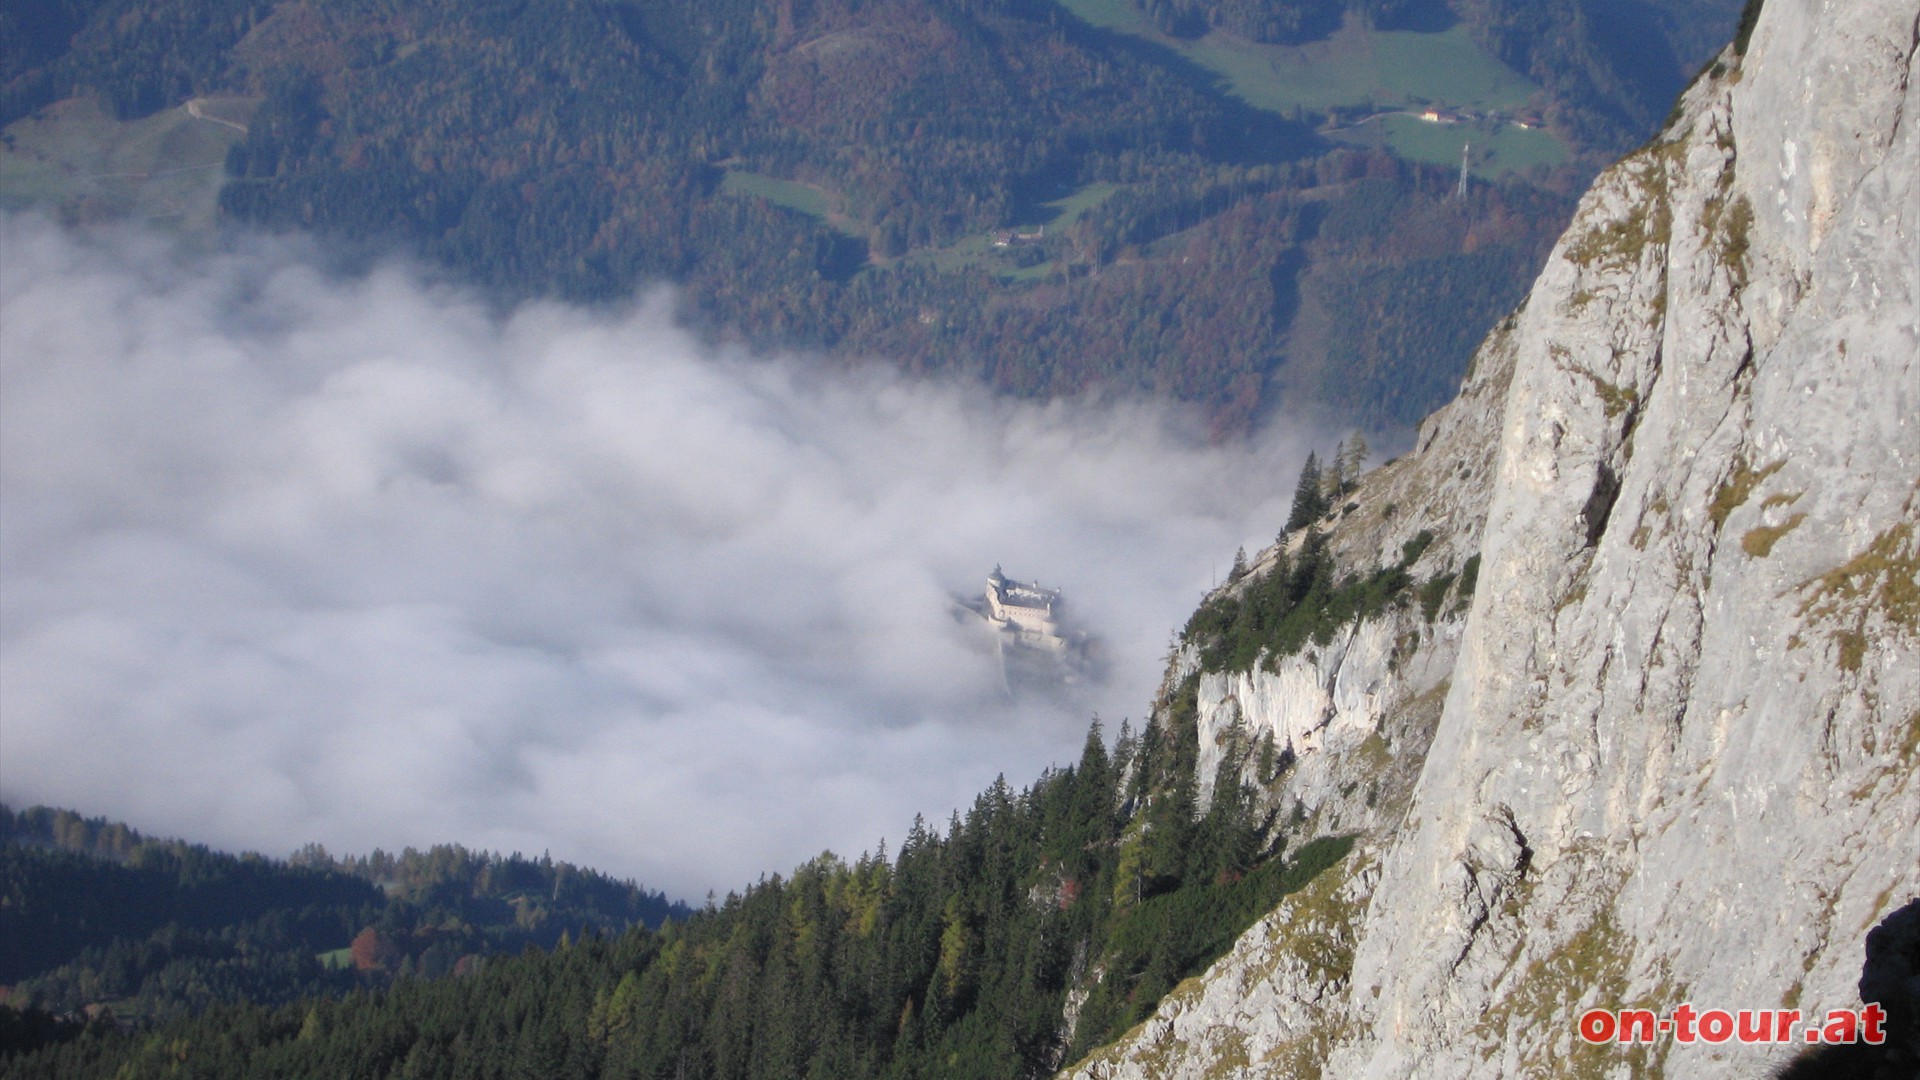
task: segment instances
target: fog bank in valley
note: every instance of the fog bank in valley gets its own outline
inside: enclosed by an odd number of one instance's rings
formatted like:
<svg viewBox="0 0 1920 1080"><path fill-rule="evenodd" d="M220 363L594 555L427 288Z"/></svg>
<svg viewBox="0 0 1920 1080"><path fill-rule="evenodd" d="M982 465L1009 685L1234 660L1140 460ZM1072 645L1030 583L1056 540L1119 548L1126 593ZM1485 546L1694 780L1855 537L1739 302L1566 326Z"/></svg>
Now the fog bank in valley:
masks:
<svg viewBox="0 0 1920 1080"><path fill-rule="evenodd" d="M1266 543L1282 521L1305 443L1271 432L1248 443L1209 448L1179 411L1135 402L1009 403L972 388L717 349L676 325L665 292L607 311L531 303L504 315L397 262L352 276L329 274L300 243L253 238L213 255L130 230L76 235L36 220L8 219L0 309L0 799L65 805L162 833L281 855L313 840L345 853L447 841L584 862L697 901L831 848L848 856L903 833L917 812L938 824L1002 772L1017 787L1076 754L1089 717L1140 722L1175 629L1238 546ZM1107 642L1111 677L1059 701L1009 700L980 630L952 617L952 596L977 593L993 566L1064 589L1080 620Z"/></svg>

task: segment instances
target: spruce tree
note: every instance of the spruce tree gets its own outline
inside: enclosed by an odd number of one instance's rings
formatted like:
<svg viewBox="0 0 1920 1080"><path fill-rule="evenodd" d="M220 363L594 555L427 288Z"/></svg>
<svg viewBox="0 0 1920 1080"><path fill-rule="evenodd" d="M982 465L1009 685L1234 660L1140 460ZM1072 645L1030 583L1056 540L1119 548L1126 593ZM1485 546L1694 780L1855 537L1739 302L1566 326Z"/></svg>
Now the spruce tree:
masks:
<svg viewBox="0 0 1920 1080"><path fill-rule="evenodd" d="M1322 493L1322 480L1321 471L1316 455L1310 452L1300 474L1286 528L1290 531L1305 527L1320 518L1325 512L1327 505Z"/></svg>

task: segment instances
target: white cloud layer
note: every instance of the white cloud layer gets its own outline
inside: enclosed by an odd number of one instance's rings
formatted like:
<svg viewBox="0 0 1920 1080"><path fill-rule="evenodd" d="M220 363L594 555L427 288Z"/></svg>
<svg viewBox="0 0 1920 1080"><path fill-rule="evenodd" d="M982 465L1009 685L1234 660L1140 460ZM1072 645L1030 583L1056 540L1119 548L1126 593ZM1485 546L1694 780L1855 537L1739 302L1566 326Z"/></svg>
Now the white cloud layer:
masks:
<svg viewBox="0 0 1920 1080"><path fill-rule="evenodd" d="M0 301L0 799L63 805L220 846L283 853L311 840L345 852L454 841L584 862L694 900L833 849L849 855L901 834L918 811L937 824L1002 772L1017 786L1073 756L1095 710L1111 723L1145 713L1169 637L1237 545L1258 546L1283 519L1298 458L1277 434L1226 449L1199 444L1176 412L1139 403L1012 403L958 386L717 351L675 325L663 294L611 312L532 303L503 316L398 264L342 280L293 245L258 239L215 255L126 231L79 237L34 220L8 219ZM979 631L952 618L951 596L976 593L993 564L1058 587L1111 652L1111 677L1059 701L1008 700Z"/></svg>

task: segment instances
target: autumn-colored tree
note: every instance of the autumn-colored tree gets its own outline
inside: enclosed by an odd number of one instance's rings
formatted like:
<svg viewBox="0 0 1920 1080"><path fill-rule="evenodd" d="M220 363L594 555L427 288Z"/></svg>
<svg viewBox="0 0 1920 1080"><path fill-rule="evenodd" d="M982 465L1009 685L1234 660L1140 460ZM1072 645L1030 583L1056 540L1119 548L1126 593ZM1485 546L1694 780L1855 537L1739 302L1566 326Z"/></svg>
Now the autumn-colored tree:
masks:
<svg viewBox="0 0 1920 1080"><path fill-rule="evenodd" d="M403 951L392 938L370 927L361 931L351 943L350 952L355 969L361 971L385 970L397 963L403 957Z"/></svg>

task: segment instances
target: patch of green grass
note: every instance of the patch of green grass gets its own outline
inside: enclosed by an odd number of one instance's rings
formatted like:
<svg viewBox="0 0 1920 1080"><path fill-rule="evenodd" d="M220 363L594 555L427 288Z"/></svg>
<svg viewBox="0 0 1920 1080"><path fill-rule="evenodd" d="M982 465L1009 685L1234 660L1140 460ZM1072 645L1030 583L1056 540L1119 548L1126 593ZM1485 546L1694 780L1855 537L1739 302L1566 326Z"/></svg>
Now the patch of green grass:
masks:
<svg viewBox="0 0 1920 1080"><path fill-rule="evenodd" d="M1373 31L1381 84L1407 95L1456 105L1498 109L1521 108L1540 88L1481 49L1474 41L1463 23L1442 32Z"/></svg>
<svg viewBox="0 0 1920 1080"><path fill-rule="evenodd" d="M125 214L148 220L174 222L189 228L210 228L215 218L227 151L243 134L243 128L257 102L243 98L199 99L194 105L202 114L196 118L186 105L161 111L136 121L118 121L107 115L91 97L65 100L7 126L0 142L0 205L15 207L39 206L85 217Z"/></svg>
<svg viewBox="0 0 1920 1080"><path fill-rule="evenodd" d="M1744 195L1730 196L1731 170L1722 172L1720 192L1706 201L1702 209L1701 230L1713 239L1721 262L1726 267L1736 287L1744 287L1747 280L1747 261L1753 215L1751 204Z"/></svg>
<svg viewBox="0 0 1920 1080"><path fill-rule="evenodd" d="M977 234L964 237L947 246L915 249L900 258L902 262L926 265L945 273L953 273L973 269L980 269L997 275L1006 280L1037 280L1056 270L1052 260L1044 260L1027 267L1020 267L1014 260L1011 249L994 246L989 236Z"/></svg>
<svg viewBox="0 0 1920 1080"><path fill-rule="evenodd" d="M977 269L991 273L1008 282L1029 282L1042 280L1059 272L1060 267L1054 258L1039 258L1024 265L1022 256L1034 257L1036 248L1029 246L1003 247L994 245L991 235L973 234L941 247L916 249L901 257L903 262L925 265L946 273ZM1120 185L1096 181L1059 198L1039 205L1053 212L1042 220L1015 226L1016 231L1029 231L1044 225L1050 236L1074 224L1089 211L1120 190Z"/></svg>
<svg viewBox="0 0 1920 1080"><path fill-rule="evenodd" d="M1725 227L1722 237L1721 253L1724 262L1733 274L1736 282L1743 288L1747 280L1748 253L1750 244L1750 231L1753 220L1753 213L1750 201L1743 195L1736 198L1725 217Z"/></svg>
<svg viewBox="0 0 1920 1080"><path fill-rule="evenodd" d="M782 180L761 174L737 170L728 170L722 181L721 190L727 193L759 197L773 204L824 220L830 215L831 203L826 193L816 187L795 181Z"/></svg>
<svg viewBox="0 0 1920 1080"><path fill-rule="evenodd" d="M1589 581L1583 576L1579 581L1562 596L1557 605L1556 612L1563 611L1568 608L1583 603L1588 594Z"/></svg>
<svg viewBox="0 0 1920 1080"><path fill-rule="evenodd" d="M1051 259L1033 265L1000 272L998 276L1004 281L1030 283L1044 280L1051 276L1061 272L1057 263Z"/></svg>
<svg viewBox="0 0 1920 1080"><path fill-rule="evenodd" d="M1044 224L1057 229L1063 229L1075 223L1088 211L1097 206L1119 190L1119 185L1102 182L1088 184L1067 196L1042 204L1055 210L1055 215Z"/></svg>
<svg viewBox="0 0 1920 1080"><path fill-rule="evenodd" d="M1779 526L1760 527L1750 530L1743 535L1741 545L1748 555L1757 558L1767 557L1778 540L1802 524L1807 517L1806 513L1796 513L1788 520Z"/></svg>
<svg viewBox="0 0 1920 1080"><path fill-rule="evenodd" d="M1758 470L1753 469L1743 457L1738 457L1731 475L1719 486L1709 508L1709 515L1716 529L1723 527L1727 519L1734 510L1745 503L1759 485L1784 465L1784 460L1775 462Z"/></svg>
<svg viewBox="0 0 1920 1080"><path fill-rule="evenodd" d="M1179 39L1160 33L1130 0L1060 0L1061 5L1092 26L1147 39L1219 76L1224 88L1253 107L1282 114L1371 107L1383 113L1432 106L1480 111L1520 110L1539 93L1540 87L1477 46L1463 24L1438 33L1375 30L1354 19L1325 39L1296 46L1267 44L1216 31L1195 39ZM1384 115L1338 136L1345 141L1384 146L1411 160L1442 164L1457 163L1464 140L1483 146L1481 172L1500 174L1538 164L1556 165L1568 156L1565 144L1543 131L1502 124L1497 130L1474 132L1464 128L1426 123L1413 116Z"/></svg>
<svg viewBox="0 0 1920 1080"><path fill-rule="evenodd" d="M722 178L721 190L725 193L762 198L771 203L815 218L831 228L847 236L863 240L867 234L860 225L837 211L834 195L811 184L785 180L742 170L728 170Z"/></svg>
<svg viewBox="0 0 1920 1080"><path fill-rule="evenodd" d="M1256 107L1282 113L1297 107L1310 110L1375 104L1384 107L1430 103L1477 109L1518 109L1534 96L1538 87L1479 48L1461 25L1439 33L1375 30L1352 21L1327 39L1298 46L1263 44L1216 31L1190 42L1155 36L1193 61L1220 75L1234 94Z"/></svg>
<svg viewBox="0 0 1920 1080"><path fill-rule="evenodd" d="M1630 205L1623 212L1603 217L1565 247L1566 257L1575 264L1621 270L1637 266L1650 245L1663 251L1671 239L1672 219L1671 205L1667 197L1670 171L1680 166L1682 149L1679 143L1650 145L1622 162ZM1576 295L1576 306L1585 300Z"/></svg>
<svg viewBox="0 0 1920 1080"><path fill-rule="evenodd" d="M1192 42L1168 42L1186 57L1220 76L1230 91L1254 107L1283 114L1297 107L1310 110L1360 106L1372 101L1399 97L1386 87L1365 31L1358 36L1344 31L1327 42L1301 47L1267 45L1216 32Z"/></svg>
<svg viewBox="0 0 1920 1080"><path fill-rule="evenodd" d="M316 954L316 960L327 970L349 969L353 967L353 961L350 947L345 947Z"/></svg>
<svg viewBox="0 0 1920 1080"><path fill-rule="evenodd" d="M1362 762L1370 773L1376 774L1385 770L1393 763L1389 746L1383 735L1376 730L1368 734L1356 750L1356 755Z"/></svg>
<svg viewBox="0 0 1920 1080"><path fill-rule="evenodd" d="M1607 419L1614 419L1624 413L1632 412L1638 408L1638 391L1630 386L1623 387L1604 380L1597 374L1585 368L1574 368L1563 365L1564 369L1584 377L1591 383L1602 403Z"/></svg>
<svg viewBox="0 0 1920 1080"><path fill-rule="evenodd" d="M915 248L900 257L900 262L924 264L945 272L951 272L978 265L985 259L990 258L994 250L986 237L976 235L963 238L943 247Z"/></svg>
<svg viewBox="0 0 1920 1080"><path fill-rule="evenodd" d="M1541 129L1523 129L1513 124L1464 123L1450 124L1429 122L1404 113L1390 113L1332 133L1333 138L1350 144L1385 148L1403 158L1428 164L1457 167L1464 147L1471 145L1469 168L1473 177L1499 176L1538 165L1554 166L1567 159L1567 146Z"/></svg>
<svg viewBox="0 0 1920 1080"><path fill-rule="evenodd" d="M1059 0L1060 4L1087 23L1097 27L1146 36L1159 36L1141 11L1129 0Z"/></svg>
<svg viewBox="0 0 1920 1080"><path fill-rule="evenodd" d="M1902 521L1876 536L1867 549L1841 565L1801 583L1799 588L1807 592L1799 610L1799 615L1836 624L1830 637L1839 649L1839 664L1843 670L1858 671L1867 645L1869 616L1876 616L1881 625L1875 631L1877 636L1891 631L1909 637L1920 633L1920 541L1912 521Z"/></svg>
<svg viewBox="0 0 1920 1080"><path fill-rule="evenodd" d="M1627 993L1633 942L1618 929L1609 907L1602 907L1590 922L1529 963L1517 980L1508 982L1502 999L1482 1014L1475 1034L1500 1044L1518 1041L1562 1021L1582 994L1597 989L1597 1000L1621 1006L1639 1006ZM1567 1044L1564 1057L1546 1061L1553 1040L1534 1040L1522 1056L1519 1072L1525 1075L1550 1075L1577 1080L1625 1075L1655 1075L1649 1044L1589 1044L1576 1039ZM1503 918L1516 919L1525 915L1532 885L1523 880L1503 900ZM1658 991L1648 1003L1679 999Z"/></svg>

